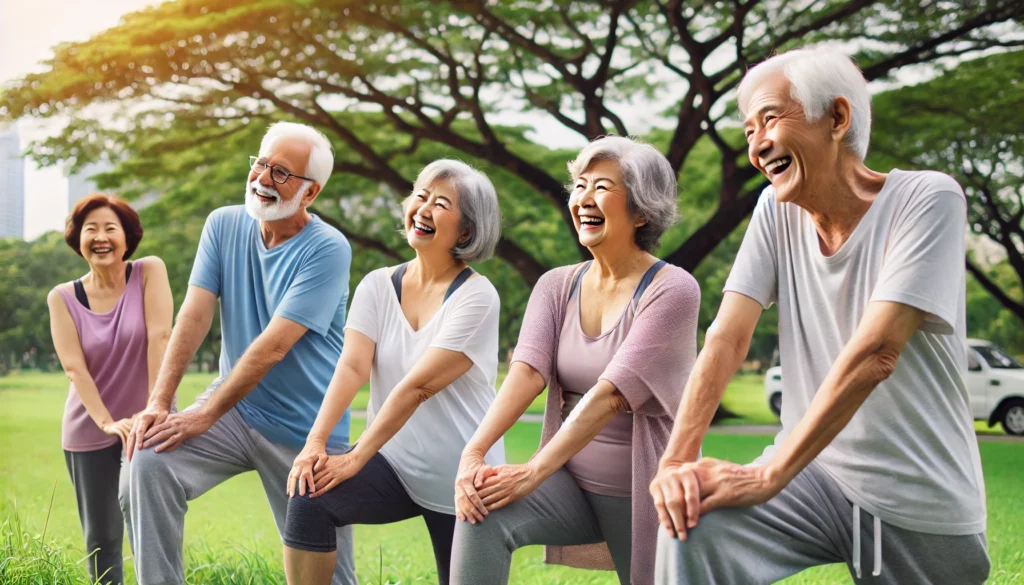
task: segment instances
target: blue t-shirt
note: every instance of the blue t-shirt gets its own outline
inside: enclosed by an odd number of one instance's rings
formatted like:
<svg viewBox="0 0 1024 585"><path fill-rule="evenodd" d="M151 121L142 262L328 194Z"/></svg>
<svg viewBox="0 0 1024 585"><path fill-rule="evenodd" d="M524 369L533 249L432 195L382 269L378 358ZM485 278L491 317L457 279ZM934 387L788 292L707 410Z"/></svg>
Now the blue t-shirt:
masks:
<svg viewBox="0 0 1024 585"><path fill-rule="evenodd" d="M342 350L352 248L343 235L316 216L297 234L282 244L268 250L263 241L258 224L240 205L221 208L210 214L204 227L189 283L211 291L220 298L222 347L219 367L221 376L226 377L248 347L268 326L272 317L280 316L309 328L291 349L236 406L245 421L270 441L298 448L302 447L314 422ZM344 448L349 440L350 415L347 411L328 439L328 446Z"/></svg>

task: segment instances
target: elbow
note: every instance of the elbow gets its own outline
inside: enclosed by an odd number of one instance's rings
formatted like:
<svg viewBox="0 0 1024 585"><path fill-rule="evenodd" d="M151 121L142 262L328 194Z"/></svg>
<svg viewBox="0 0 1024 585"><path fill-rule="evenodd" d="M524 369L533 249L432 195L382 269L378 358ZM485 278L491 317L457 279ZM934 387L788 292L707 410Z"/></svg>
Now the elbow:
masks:
<svg viewBox="0 0 1024 585"><path fill-rule="evenodd" d="M884 342L879 344L872 350L867 358L862 362L866 369L866 377L872 388L876 386L889 378L895 371L900 352L898 348Z"/></svg>
<svg viewBox="0 0 1024 585"><path fill-rule="evenodd" d="M78 385L84 377L88 377L90 375L84 363L73 363L62 366L65 374L72 384Z"/></svg>

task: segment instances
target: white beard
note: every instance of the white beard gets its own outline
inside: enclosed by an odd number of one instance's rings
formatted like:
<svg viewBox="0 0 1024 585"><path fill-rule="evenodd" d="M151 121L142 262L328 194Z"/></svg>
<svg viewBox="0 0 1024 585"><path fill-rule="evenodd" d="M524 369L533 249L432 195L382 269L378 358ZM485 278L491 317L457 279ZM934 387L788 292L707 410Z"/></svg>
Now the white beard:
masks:
<svg viewBox="0 0 1024 585"><path fill-rule="evenodd" d="M245 194L245 207L248 214L255 220L264 222L275 221L287 218L293 215L300 209L302 199L312 183L311 181L304 181L298 192L289 201L283 201L276 189L263 186L257 180L246 185ZM253 192L254 188L262 195L276 197L276 203L263 203Z"/></svg>

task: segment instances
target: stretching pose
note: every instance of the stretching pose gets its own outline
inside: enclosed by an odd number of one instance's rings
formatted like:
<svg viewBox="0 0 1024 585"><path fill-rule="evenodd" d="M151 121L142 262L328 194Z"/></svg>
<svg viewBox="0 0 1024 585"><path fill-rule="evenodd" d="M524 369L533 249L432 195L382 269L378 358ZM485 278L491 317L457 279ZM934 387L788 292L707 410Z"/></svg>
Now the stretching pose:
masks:
<svg viewBox="0 0 1024 585"><path fill-rule="evenodd" d="M739 86L738 102L744 115L750 162L771 182L759 201L726 285L723 301L685 391L672 438L650 490L665 528L658 540L657 582L661 584L768 584L814 565L842 562L849 566L858 584L981 584L990 572L985 539L985 501L979 454L963 375L966 364L965 315L965 258L966 202L960 187L950 177L934 172L875 172L863 164L869 141L870 99L866 81L848 56L816 48L785 53L754 67ZM696 461L700 444L726 386L744 358L761 311L777 302L784 381L781 433L755 464L748 467L712 459ZM870 572L861 568L863 557L873 562Z"/></svg>
<svg viewBox="0 0 1024 585"><path fill-rule="evenodd" d="M658 260L651 253L665 229L674 221L678 195L675 175L666 159L651 146L620 137L606 137L590 143L568 167L573 181L569 206L581 242L595 257L591 262L555 269L542 277L531 295L508 377L482 425L463 452L456 488L458 516L452 562L453 583L468 585L507 584L513 550L529 544L549 544L546 561L578 567L616 570L621 584L650 585L653 579L654 547L658 531L657 516L646 490L668 437L688 372L695 357L699 288L689 273ZM526 464L494 467L483 455L506 433L545 386L549 387L540 451Z"/></svg>
<svg viewBox="0 0 1024 585"><path fill-rule="evenodd" d="M287 480L289 500L284 559L290 585L328 584L335 561L335 528L355 524L386 524L422 515L431 537L440 584L447 585L455 516L453 487L460 454L494 399L498 360L499 295L489 281L466 265L489 258L499 238L501 221L496 191L487 176L456 160L438 160L423 169L403 207L405 233L417 257L409 263L370 272L357 287L346 326L345 347L316 420ZM326 441L358 390L370 381L369 425L354 448L345 455L330 456L325 449ZM504 463L503 444L497 443L483 455L490 465Z"/></svg>

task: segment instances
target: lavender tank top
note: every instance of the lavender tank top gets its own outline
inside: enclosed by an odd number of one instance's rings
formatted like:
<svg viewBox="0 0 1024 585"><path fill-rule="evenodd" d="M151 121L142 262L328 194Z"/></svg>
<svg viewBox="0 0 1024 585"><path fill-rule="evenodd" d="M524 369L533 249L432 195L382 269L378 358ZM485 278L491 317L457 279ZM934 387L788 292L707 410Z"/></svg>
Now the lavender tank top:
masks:
<svg viewBox="0 0 1024 585"><path fill-rule="evenodd" d="M632 324L638 299L665 262L658 262L650 268L637 286L632 297L615 325L596 338L583 333L580 320L580 299L579 284L590 265L581 270L574 283L559 340L556 361L556 373L563 392L562 421L566 419L583 397L597 382L628 334ZM566 463L566 468L584 490L603 495L632 498L632 446L633 414L618 412L596 437Z"/></svg>
<svg viewBox="0 0 1024 585"><path fill-rule="evenodd" d="M67 306L76 327L88 370L95 382L103 402L115 420L129 417L144 409L147 400L148 382L148 367L147 357L148 343L144 309L143 266L141 261L135 261L124 292L113 309L104 313L94 312L84 307L71 292L59 288L59 293ZM118 438L104 433L89 416L72 382L66 401L62 423L62 446L65 451L80 452L98 450L118 443Z"/></svg>

